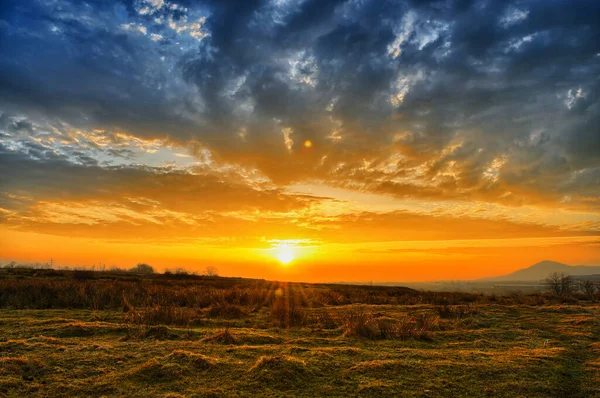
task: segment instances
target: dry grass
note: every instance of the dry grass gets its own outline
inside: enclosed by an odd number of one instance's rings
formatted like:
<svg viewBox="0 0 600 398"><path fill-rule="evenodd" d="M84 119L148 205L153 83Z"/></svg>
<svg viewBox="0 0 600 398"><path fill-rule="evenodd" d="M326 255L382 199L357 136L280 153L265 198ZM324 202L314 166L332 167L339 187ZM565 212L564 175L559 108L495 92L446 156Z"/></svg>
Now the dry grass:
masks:
<svg viewBox="0 0 600 398"><path fill-rule="evenodd" d="M419 396L435 397L462 396L538 397L559 396L585 397L600 396L600 367L597 357L600 350L600 305L589 301L562 304L542 296L542 301L517 304L516 300L530 301L528 297L487 297L474 295L423 293L390 289L254 282L182 280L101 281L86 276L53 280L34 277L5 282L10 291L0 290L0 350L0 396L169 396L173 397L208 396ZM44 299L35 291L32 298L24 298L25 289L41 283L47 293L68 285L77 294L103 297L103 289L124 287L113 297L76 305L65 297Z"/></svg>
<svg viewBox="0 0 600 398"><path fill-rule="evenodd" d="M216 317L230 319L239 319L243 318L246 314L244 310L238 305L229 304L225 303L226 304L218 304L211 306L208 315L211 317Z"/></svg>
<svg viewBox="0 0 600 398"><path fill-rule="evenodd" d="M430 335L432 331L439 329L439 317L429 314L406 315L395 318L379 318L372 312L362 310L353 312L346 315L344 327L344 337L362 337L375 340L380 339L408 339L425 340L430 339Z"/></svg>
<svg viewBox="0 0 600 398"><path fill-rule="evenodd" d="M228 329L226 329L222 331L207 337L203 339L204 341L213 343L229 345L233 345L238 344L238 342L236 338L230 333Z"/></svg>
<svg viewBox="0 0 600 398"><path fill-rule="evenodd" d="M470 304L464 305L452 305L445 304L434 307L439 317L449 319L447 318L460 319L470 317L477 314L478 310L476 306Z"/></svg>
<svg viewBox="0 0 600 398"><path fill-rule="evenodd" d="M280 389L286 390L292 388L297 384L306 380L310 376L310 372L304 361L292 356L286 355L279 355L275 356L261 356L248 371L254 380L264 384L274 386Z"/></svg>
<svg viewBox="0 0 600 398"><path fill-rule="evenodd" d="M282 327L303 326L306 322L307 318L305 310L299 302L292 297L285 297L277 297L274 301L271 310L271 314L274 320Z"/></svg>

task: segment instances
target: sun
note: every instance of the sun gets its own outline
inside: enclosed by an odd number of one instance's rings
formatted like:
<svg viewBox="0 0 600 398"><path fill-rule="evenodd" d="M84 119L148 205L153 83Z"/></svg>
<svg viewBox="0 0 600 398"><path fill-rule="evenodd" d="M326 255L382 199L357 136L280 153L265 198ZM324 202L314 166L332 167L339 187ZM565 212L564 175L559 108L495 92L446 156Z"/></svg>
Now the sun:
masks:
<svg viewBox="0 0 600 398"><path fill-rule="evenodd" d="M293 247L292 247L287 243L280 243L276 250L276 256L280 263L284 265L286 265L292 262L295 258L296 257L294 251Z"/></svg>

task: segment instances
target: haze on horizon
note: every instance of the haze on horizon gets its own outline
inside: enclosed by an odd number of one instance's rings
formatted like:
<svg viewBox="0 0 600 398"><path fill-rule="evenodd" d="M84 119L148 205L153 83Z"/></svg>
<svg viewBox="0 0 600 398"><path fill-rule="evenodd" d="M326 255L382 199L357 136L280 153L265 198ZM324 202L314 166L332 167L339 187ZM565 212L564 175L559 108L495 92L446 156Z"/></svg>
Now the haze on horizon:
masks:
<svg viewBox="0 0 600 398"><path fill-rule="evenodd" d="M52 258L61 265L107 264L128 267L143 261L159 269L182 267L198 272L209 265L218 267L222 275L308 281L405 281L476 278L505 274L547 258L569 264L600 265L600 1L513 0L382 1L372 0L137 0L131 1L5 0L0 8L0 261L44 262Z"/></svg>

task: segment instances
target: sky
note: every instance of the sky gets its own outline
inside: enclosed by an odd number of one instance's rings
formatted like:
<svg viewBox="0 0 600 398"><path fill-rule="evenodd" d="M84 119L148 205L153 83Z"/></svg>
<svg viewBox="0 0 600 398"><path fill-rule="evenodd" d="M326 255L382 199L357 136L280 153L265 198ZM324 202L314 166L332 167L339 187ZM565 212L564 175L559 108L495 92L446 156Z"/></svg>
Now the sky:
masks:
<svg viewBox="0 0 600 398"><path fill-rule="evenodd" d="M478 278L504 274L546 259L576 264L600 266L600 2L591 0L393 0L136 0L130 1L4 0L0 6L0 262L48 262L68 266L131 266L144 261L159 270L180 267L199 272L214 265L222 275L309 281L424 281Z"/></svg>

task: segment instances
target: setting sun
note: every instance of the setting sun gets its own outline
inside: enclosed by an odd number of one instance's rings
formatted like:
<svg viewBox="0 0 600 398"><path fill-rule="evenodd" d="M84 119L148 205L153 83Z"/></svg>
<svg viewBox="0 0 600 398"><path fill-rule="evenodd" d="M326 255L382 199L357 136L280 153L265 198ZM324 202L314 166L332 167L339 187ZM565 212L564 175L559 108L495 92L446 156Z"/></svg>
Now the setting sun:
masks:
<svg viewBox="0 0 600 398"><path fill-rule="evenodd" d="M276 256L279 261L280 262L285 265L289 264L291 262L295 259L294 249L287 243L282 243L277 247L276 252Z"/></svg>

